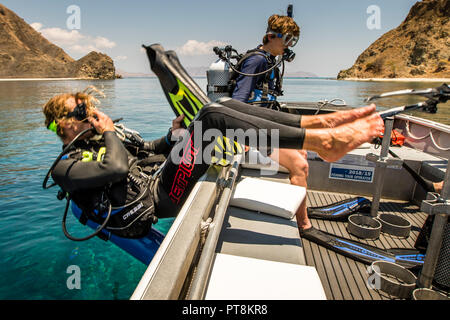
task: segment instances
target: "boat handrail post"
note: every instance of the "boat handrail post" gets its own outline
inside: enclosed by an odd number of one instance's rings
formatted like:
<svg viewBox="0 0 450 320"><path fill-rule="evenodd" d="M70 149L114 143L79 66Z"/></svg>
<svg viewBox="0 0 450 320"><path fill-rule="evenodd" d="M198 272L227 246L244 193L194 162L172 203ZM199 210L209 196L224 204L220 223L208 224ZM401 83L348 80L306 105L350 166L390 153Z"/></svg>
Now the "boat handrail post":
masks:
<svg viewBox="0 0 450 320"><path fill-rule="evenodd" d="M240 164L243 158L243 154L238 154L234 157L228 177L224 184L222 195L217 205L213 220L209 227L208 234L203 247L202 253L197 266L197 271L192 281L192 282L189 294L186 298L188 300L200 300L205 298L206 288L211 271L215 252L218 240L222 229L223 223L234 188L239 172Z"/></svg>
<svg viewBox="0 0 450 320"><path fill-rule="evenodd" d="M387 166L402 166L402 159L389 159L388 153L391 141L391 135L394 123L394 117L389 117L385 119L385 131L383 135L381 150L379 156L372 153L368 154L366 157L367 160L375 163L376 165L373 186L374 186L372 203L370 212L372 217L377 217L384 184L386 170Z"/></svg>
<svg viewBox="0 0 450 320"><path fill-rule="evenodd" d="M443 241L444 232L448 221L448 217L450 214L450 162L448 162L442 191L440 195L432 193L428 193L427 200L422 201L421 210L424 212L435 216L432 228L430 239L428 244L424 263L419 280L419 286L423 288L431 288L434 277Z"/></svg>

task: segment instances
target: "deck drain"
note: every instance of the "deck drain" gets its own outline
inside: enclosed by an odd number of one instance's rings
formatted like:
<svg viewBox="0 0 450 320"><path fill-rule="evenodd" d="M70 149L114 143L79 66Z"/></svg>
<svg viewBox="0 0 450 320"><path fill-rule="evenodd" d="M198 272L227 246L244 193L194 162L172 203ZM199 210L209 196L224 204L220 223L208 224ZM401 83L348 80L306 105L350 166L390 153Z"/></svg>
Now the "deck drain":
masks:
<svg viewBox="0 0 450 320"><path fill-rule="evenodd" d="M368 216L356 214L349 216L348 221L347 228L350 233L360 238L367 239L377 239L380 234L382 226L380 222L373 218Z"/></svg>
<svg viewBox="0 0 450 320"><path fill-rule="evenodd" d="M410 234L411 228L411 223L405 219L399 216L391 214L380 214L378 218L382 226L381 231L395 236L407 238Z"/></svg>

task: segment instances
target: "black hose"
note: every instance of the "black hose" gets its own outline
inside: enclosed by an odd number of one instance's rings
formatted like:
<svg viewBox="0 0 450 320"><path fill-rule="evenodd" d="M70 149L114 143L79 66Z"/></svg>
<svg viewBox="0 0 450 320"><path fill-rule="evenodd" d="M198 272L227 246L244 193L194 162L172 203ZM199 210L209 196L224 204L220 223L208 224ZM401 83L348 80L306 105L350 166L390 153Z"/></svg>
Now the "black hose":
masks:
<svg viewBox="0 0 450 320"><path fill-rule="evenodd" d="M233 65L230 60L231 59L227 59L228 64L229 64L231 69L235 72L241 75L254 77L258 76L263 75L271 71L280 65L280 64L285 61L282 59L276 64L270 68L266 70L259 73L251 74L244 73L237 70ZM259 54L263 56L265 55L261 54ZM254 54L258 54L260 53L256 53Z"/></svg>
<svg viewBox="0 0 450 320"><path fill-rule="evenodd" d="M95 128L90 128L83 131L79 134L67 145L54 162L47 173L47 174L43 182L43 189L47 190L48 189L56 185L56 183L51 184L53 185L47 186L47 183L50 177L52 172L58 163L61 159L70 149L73 145L79 138L85 134L90 131L95 131Z"/></svg>
<svg viewBox="0 0 450 320"><path fill-rule="evenodd" d="M63 231L65 236L69 239L73 241L80 242L88 240L98 235L106 226L109 221L111 216L112 208L111 204L109 204L108 214L103 223L100 227L98 227L96 231L90 235L82 238L76 238L69 234L66 227L66 221L68 209L70 202L71 198L69 197L68 196L65 211L63 216L62 225Z"/></svg>
<svg viewBox="0 0 450 320"><path fill-rule="evenodd" d="M90 131L96 132L96 129L92 127L83 131L79 134L67 145L56 159L50 168L45 177L43 183L43 189L47 190L51 188L56 185L56 183L51 184L53 185L47 186L47 183L50 177L53 170L61 159L70 149L77 140L82 136ZM120 118L112 121L114 122L112 123L116 123L124 119Z"/></svg>

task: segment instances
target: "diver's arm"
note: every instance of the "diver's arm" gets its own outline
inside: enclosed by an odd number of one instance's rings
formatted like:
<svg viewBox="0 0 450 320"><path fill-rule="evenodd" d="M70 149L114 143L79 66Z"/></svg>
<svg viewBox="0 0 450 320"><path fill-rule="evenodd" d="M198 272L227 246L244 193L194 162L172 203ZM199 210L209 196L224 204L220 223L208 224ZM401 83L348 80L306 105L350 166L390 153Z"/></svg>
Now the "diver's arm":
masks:
<svg viewBox="0 0 450 320"><path fill-rule="evenodd" d="M152 152L156 154L166 154L170 153L170 149L171 150L174 143L170 138L170 133L167 134L167 135L155 140L145 142L144 146L144 150Z"/></svg>
<svg viewBox="0 0 450 320"><path fill-rule="evenodd" d="M75 159L61 160L52 172L52 178L64 191L71 192L82 189L89 189L104 186L110 183L114 183L126 178L129 169L127 151L120 140L113 131L105 131L104 134L106 148L106 152L102 162L95 161L85 162Z"/></svg>
<svg viewBox="0 0 450 320"><path fill-rule="evenodd" d="M173 147L177 142L180 135L180 129L182 129L182 122L185 116L184 115L180 115L172 121L172 126L169 130L166 136L156 140L145 142L144 147L145 150L152 152L156 154L161 154L168 155Z"/></svg>

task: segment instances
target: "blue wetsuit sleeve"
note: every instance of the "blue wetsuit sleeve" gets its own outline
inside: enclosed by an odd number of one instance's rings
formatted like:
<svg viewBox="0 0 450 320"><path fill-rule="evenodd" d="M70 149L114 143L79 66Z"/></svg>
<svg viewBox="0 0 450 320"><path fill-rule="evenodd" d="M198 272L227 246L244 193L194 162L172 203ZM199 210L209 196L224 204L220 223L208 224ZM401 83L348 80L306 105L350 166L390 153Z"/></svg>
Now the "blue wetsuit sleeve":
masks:
<svg viewBox="0 0 450 320"><path fill-rule="evenodd" d="M257 81L259 77L251 76L247 76L239 75L236 80L236 86L233 92L232 97L233 99L244 102L248 102L252 91L255 89ZM253 74L261 72L267 69L267 63L266 58L260 55L251 56L243 62L242 67L240 71L244 73Z"/></svg>

